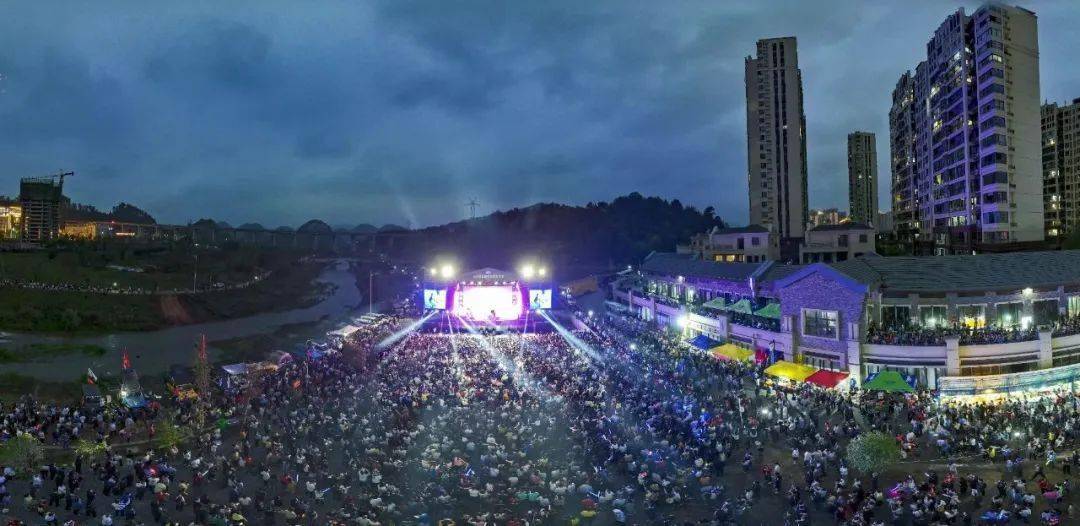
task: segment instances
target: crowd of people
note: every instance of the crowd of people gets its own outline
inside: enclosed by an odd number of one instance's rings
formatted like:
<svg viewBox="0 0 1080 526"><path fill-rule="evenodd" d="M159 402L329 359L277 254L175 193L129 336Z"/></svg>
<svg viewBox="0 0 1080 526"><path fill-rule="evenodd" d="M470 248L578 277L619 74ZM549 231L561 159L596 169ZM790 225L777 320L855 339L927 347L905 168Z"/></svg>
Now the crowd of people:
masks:
<svg viewBox="0 0 1080 526"><path fill-rule="evenodd" d="M812 524L998 524L1012 519L1057 524L1076 520L1071 477L1080 460L1071 450L1080 438L1080 402L1071 393L995 404L939 405L928 392L895 396L769 382L760 365L716 360L639 320L611 315L580 316L578 329L538 334L481 333L463 325L453 334L398 333L406 321L390 317L354 335L343 351L287 363L235 393L216 395L208 415L193 401L135 411L115 408L94 412L24 399L3 408L2 439L26 432L61 452L77 436L116 444L107 455L61 462L52 458L30 473L6 467L0 480L0 505L13 524L440 524L501 525L552 524ZM860 473L848 464L845 454L849 440L873 429L894 436L905 460L887 473ZM154 432L165 418L194 431L188 441L169 447L154 447Z"/></svg>
<svg viewBox="0 0 1080 526"><path fill-rule="evenodd" d="M872 324L868 327L867 342L872 344L926 346L945 346L945 339L950 336L958 336L960 345L974 345L997 344L1038 340L1038 329L1034 327L1022 328L1018 326L1012 327L991 326L975 328L937 326L931 327L905 324L886 326Z"/></svg>

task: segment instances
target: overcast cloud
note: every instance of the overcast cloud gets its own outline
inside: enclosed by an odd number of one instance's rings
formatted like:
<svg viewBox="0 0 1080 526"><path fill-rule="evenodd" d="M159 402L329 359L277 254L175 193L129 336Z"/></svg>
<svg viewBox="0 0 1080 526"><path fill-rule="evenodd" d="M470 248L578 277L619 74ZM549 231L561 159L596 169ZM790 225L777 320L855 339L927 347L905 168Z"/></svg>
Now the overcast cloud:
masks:
<svg viewBox="0 0 1080 526"><path fill-rule="evenodd" d="M74 200L107 208L119 201L135 202L163 222L182 223L202 217L275 226L319 218L336 225L397 223L418 227L463 218L472 197L480 202L478 213L543 201L583 203L636 191L714 208L732 224L745 224L747 212L743 60L762 37L795 35L798 39L807 115L811 207L846 206L846 134L856 129L877 132L883 210L888 201L888 112L891 90L899 75L916 64L932 31L954 8L978 3L844 1L546 2L238 2L132 2L4 2L0 14L0 194L16 195L18 177L71 169L78 173L65 188ZM1073 60L1080 45L1080 3L1048 1L1023 4L1039 14L1043 99L1064 102L1080 96L1080 71Z"/></svg>

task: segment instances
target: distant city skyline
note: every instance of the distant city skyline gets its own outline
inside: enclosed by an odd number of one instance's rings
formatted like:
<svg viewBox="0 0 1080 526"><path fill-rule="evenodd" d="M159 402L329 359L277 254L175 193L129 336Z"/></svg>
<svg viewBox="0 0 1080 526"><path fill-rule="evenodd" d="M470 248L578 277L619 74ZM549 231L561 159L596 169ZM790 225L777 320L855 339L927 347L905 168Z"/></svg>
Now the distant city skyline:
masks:
<svg viewBox="0 0 1080 526"><path fill-rule="evenodd" d="M1 193L14 194L18 178L74 170L78 175L64 190L75 201L109 209L120 200L138 205L166 224L208 217L233 223L298 224L315 217L332 224L391 223L418 227L468 218L471 199L479 200L478 214L541 202L584 204L636 191L715 210L729 224L745 224L748 219L743 61L760 38L797 37L807 125L809 205L814 208L847 207L847 133L857 129L878 134L878 197L882 211L888 207L888 113L896 78L923 57L929 34L959 6L972 11L982 3L763 2L600 4L557 2L507 8L498 4L445 5L394 1L363 4L331 3L299 9L287 2L172 5L42 2L5 6L0 24L0 172L8 183ZM1064 2L1019 2L1039 16L1041 99L1064 104L1080 96L1080 72L1070 66L1080 38L1071 28L1080 17L1080 6Z"/></svg>

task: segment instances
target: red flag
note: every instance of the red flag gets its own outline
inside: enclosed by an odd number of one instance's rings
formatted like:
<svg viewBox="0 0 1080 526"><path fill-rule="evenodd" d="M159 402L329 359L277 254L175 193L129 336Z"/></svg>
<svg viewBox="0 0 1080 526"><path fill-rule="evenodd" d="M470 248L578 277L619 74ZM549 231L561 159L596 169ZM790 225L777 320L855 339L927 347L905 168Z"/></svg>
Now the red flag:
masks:
<svg viewBox="0 0 1080 526"><path fill-rule="evenodd" d="M123 370L127 370L131 368L131 363L127 352L125 350L122 355L122 368Z"/></svg>

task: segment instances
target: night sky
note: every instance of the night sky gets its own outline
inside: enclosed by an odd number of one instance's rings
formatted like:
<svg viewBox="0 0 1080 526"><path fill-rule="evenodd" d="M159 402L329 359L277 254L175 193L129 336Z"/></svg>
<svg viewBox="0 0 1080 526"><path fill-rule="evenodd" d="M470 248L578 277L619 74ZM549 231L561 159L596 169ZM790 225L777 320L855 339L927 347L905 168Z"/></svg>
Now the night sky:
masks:
<svg viewBox="0 0 1080 526"><path fill-rule="evenodd" d="M891 91L900 73L916 65L933 30L958 4L937 1L647 2L274 2L249 2L41 2L3 3L0 16L0 194L16 195L18 177L75 169L66 192L74 200L107 209L119 201L136 203L167 224L211 217L233 223L258 222L270 227L320 218L333 225L394 223L421 226L465 218L469 199L479 199L478 213L543 201L583 203L636 191L715 208L733 225L747 222L744 57L753 53L757 38L792 35L798 37L808 123L810 205L846 207L846 134L857 129L877 132L882 204L888 203L888 113ZM1039 15L1043 99L1063 102L1080 96L1078 2L1024 3Z"/></svg>

